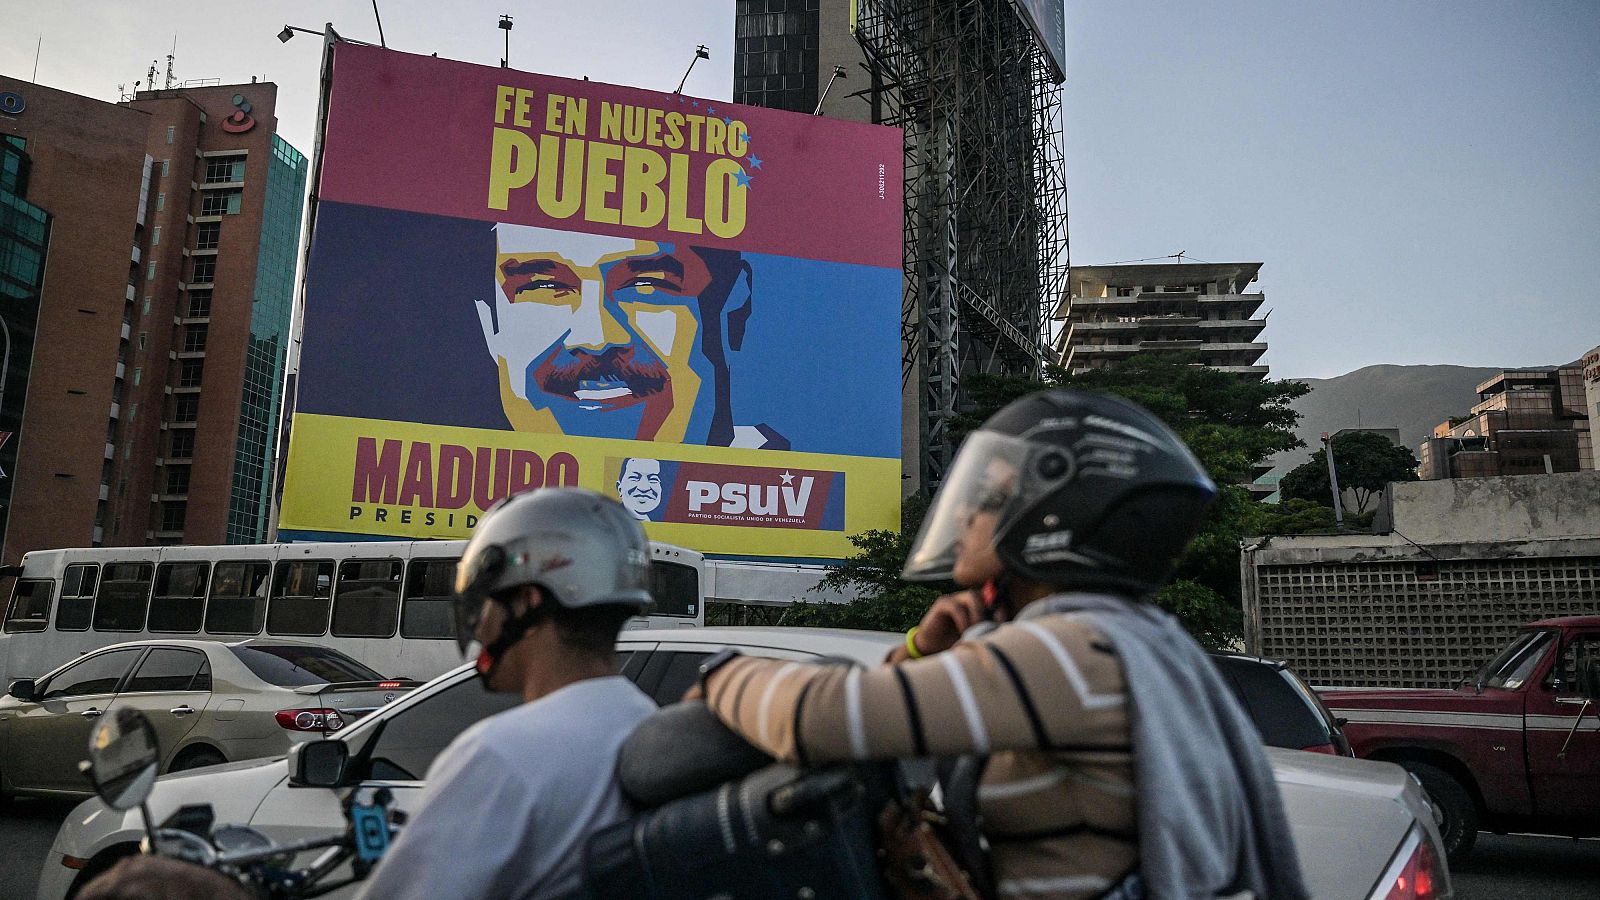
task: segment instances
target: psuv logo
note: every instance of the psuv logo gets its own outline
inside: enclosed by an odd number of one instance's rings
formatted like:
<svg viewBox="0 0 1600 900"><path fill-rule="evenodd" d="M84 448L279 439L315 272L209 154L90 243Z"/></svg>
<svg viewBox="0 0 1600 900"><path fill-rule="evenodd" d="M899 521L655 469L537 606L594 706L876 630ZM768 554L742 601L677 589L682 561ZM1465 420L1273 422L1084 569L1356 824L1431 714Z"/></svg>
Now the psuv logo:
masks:
<svg viewBox="0 0 1600 900"><path fill-rule="evenodd" d="M736 515L804 517L816 480L814 476L807 475L798 478L788 471L783 471L780 484L732 483L694 480L687 482L688 507L691 512L700 512L708 508L715 508L725 514Z"/></svg>
<svg viewBox="0 0 1600 900"><path fill-rule="evenodd" d="M25 99L20 94L13 92L0 92L0 114L15 115L22 113L26 107Z"/></svg>
<svg viewBox="0 0 1600 900"><path fill-rule="evenodd" d="M665 501L658 506L639 503L635 515L652 521L699 525L843 531L844 525L845 474L840 472L650 459L644 468L659 479L660 491ZM619 461L621 472L641 467L637 460ZM627 484L618 480L627 506Z"/></svg>

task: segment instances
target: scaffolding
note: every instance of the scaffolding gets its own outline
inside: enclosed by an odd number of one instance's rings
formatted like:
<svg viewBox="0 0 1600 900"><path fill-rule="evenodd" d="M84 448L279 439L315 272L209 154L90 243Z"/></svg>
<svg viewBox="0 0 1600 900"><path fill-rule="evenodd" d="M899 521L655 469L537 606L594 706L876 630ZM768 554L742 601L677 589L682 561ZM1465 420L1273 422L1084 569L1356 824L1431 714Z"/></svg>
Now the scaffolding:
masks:
<svg viewBox="0 0 1600 900"><path fill-rule="evenodd" d="M874 120L905 130L904 294L902 308L902 372L905 385L917 384L922 488L929 491L941 481L955 453L950 425L964 405L963 378L977 372L1038 377L1050 359L1049 311L1065 286L1068 256L1061 89L1048 58L1010 0L860 0L856 34L868 61Z"/></svg>

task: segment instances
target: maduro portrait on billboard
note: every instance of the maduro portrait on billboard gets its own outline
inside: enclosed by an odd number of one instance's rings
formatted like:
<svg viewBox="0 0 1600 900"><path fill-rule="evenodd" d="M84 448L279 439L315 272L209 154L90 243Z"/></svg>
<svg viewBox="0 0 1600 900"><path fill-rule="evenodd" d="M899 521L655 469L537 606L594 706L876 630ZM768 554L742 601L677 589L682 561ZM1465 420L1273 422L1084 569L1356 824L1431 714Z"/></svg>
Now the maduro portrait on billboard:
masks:
<svg viewBox="0 0 1600 900"><path fill-rule="evenodd" d="M577 484L615 495L659 539L718 555L835 559L849 554L848 534L898 526L900 489L901 135L893 129L340 44L336 52L303 319L301 362L280 522L284 537L374 536L460 538L498 498L542 485Z"/></svg>

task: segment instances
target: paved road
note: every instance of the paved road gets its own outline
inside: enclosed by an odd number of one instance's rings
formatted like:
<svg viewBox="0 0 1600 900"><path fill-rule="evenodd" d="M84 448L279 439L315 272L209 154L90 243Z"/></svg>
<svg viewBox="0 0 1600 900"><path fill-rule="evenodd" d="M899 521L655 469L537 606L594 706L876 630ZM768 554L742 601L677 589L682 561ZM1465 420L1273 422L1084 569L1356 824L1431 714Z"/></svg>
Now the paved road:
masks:
<svg viewBox="0 0 1600 900"><path fill-rule="evenodd" d="M1574 841L1570 839L1482 834L1472 857L1453 871L1458 900L1591 900L1600 895L1600 840ZM75 804L19 798L0 810L0 882L0 897L26 899L34 896L39 869L62 819Z"/></svg>

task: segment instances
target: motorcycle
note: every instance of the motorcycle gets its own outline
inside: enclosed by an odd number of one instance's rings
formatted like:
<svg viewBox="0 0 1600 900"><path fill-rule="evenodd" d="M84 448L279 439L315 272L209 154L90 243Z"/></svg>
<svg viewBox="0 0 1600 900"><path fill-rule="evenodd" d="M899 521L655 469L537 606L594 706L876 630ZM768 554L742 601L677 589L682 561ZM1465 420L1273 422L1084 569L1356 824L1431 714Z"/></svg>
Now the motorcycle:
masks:
<svg viewBox="0 0 1600 900"><path fill-rule="evenodd" d="M140 852L203 866L236 881L252 893L267 900L293 900L320 896L364 879L383 856L404 821L404 813L390 809L392 794L385 788L356 790L342 801L347 825L341 834L277 843L255 828L234 824L213 825L213 812L209 804L185 805L154 827L146 803L157 779L160 756L156 732L146 717L135 709L122 708L101 719L90 733L88 759L79 765L101 800L114 810L125 811L138 807L146 832ZM300 854L321 850L308 865L296 868L293 862ZM351 870L349 876L330 880L347 862Z"/></svg>

